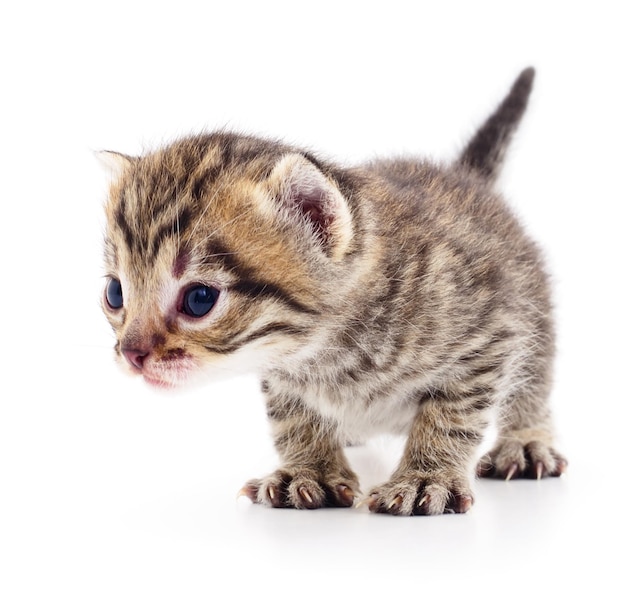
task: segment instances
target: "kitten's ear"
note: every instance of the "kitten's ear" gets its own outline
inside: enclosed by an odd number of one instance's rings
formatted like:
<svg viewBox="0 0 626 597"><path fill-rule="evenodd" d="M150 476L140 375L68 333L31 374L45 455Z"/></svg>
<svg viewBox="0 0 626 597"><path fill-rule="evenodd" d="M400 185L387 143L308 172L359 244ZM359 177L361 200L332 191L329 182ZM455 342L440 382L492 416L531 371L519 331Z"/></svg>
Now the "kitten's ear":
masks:
<svg viewBox="0 0 626 597"><path fill-rule="evenodd" d="M303 221L322 246L323 251L332 259L338 261L344 256L349 248L353 235L352 217L346 200L334 182L327 177L310 161L300 154L290 154L285 156L277 163L268 179L270 190L280 209L287 210Z"/></svg>
<svg viewBox="0 0 626 597"><path fill-rule="evenodd" d="M105 150L94 152L98 160L102 166L110 175L113 180L119 179L122 175L137 159L127 155L117 152Z"/></svg>

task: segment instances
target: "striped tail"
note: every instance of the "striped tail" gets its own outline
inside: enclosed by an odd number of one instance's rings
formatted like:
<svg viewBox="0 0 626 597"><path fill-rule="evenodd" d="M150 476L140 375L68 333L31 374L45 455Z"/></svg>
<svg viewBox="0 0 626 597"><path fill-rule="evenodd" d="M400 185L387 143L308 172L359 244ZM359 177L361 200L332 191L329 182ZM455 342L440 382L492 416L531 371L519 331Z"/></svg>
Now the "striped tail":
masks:
<svg viewBox="0 0 626 597"><path fill-rule="evenodd" d="M492 183L497 177L507 149L514 133L525 111L532 88L535 72L534 68L530 67L522 71L511 88L509 93L494 112L479 129L470 141L458 160L459 163L477 172Z"/></svg>

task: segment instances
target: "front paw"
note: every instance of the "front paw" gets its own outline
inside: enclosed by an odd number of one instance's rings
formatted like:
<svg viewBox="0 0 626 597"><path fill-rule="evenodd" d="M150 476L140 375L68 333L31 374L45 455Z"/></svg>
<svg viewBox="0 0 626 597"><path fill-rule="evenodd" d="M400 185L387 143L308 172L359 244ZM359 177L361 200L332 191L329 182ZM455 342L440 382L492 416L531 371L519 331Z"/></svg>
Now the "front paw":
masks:
<svg viewBox="0 0 626 597"><path fill-rule="evenodd" d="M338 475L334 476L324 476L309 470L279 470L262 479L252 479L240 490L240 495L246 495L253 503L260 503L276 508L314 509L324 507L351 507L359 490L357 480Z"/></svg>
<svg viewBox="0 0 626 597"><path fill-rule="evenodd" d="M414 515L434 515L446 513L466 513L474 502L473 494L466 479L456 478L453 474L449 475L443 474L436 475L414 471L410 471L393 476L390 481L372 490L366 502L372 512L409 516Z"/></svg>

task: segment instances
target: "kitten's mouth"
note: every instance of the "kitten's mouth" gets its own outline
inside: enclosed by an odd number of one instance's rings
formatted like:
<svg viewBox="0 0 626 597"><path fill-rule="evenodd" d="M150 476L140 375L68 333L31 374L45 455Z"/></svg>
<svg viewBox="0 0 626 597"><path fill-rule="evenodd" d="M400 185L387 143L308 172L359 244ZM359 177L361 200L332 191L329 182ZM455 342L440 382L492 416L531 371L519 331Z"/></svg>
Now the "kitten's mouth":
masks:
<svg viewBox="0 0 626 597"><path fill-rule="evenodd" d="M155 388L168 390L184 385L188 380L194 367L192 362L188 359L182 359L175 363L156 361L144 364L141 369L131 368L131 372L141 376L148 385Z"/></svg>

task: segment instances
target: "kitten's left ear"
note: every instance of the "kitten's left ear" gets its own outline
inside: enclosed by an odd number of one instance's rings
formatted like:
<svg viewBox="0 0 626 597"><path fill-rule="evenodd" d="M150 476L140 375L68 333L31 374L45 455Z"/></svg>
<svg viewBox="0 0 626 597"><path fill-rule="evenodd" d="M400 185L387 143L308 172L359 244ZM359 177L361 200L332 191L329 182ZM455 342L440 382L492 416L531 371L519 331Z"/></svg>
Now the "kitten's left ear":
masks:
<svg viewBox="0 0 626 597"><path fill-rule="evenodd" d="M119 179L122 175L137 159L127 155L117 152L105 150L94 152L99 162L111 176L113 180Z"/></svg>
<svg viewBox="0 0 626 597"><path fill-rule="evenodd" d="M334 182L326 176L310 161L300 154L290 154L283 157L275 166L268 180L273 198L278 201L280 209L287 210L306 226L320 244L323 250L332 260L339 261L346 253L353 237L352 217L346 200Z"/></svg>

